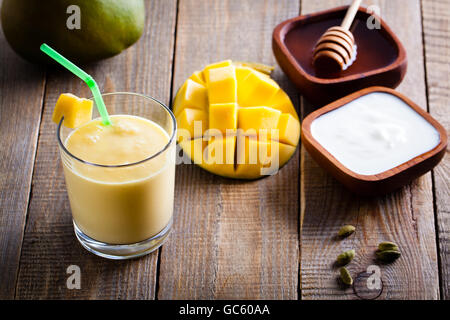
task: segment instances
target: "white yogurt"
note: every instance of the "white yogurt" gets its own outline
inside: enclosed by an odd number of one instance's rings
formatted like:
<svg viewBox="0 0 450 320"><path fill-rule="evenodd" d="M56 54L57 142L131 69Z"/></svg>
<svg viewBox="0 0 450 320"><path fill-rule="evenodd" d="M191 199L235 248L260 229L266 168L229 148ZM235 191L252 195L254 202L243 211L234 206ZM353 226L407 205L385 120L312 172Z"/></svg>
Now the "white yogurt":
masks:
<svg viewBox="0 0 450 320"><path fill-rule="evenodd" d="M440 135L436 129L402 100L391 94L380 92L373 92L356 99L341 107L325 114L314 120L311 125L312 136L334 157L344 166L355 173L363 175L372 175L384 172L410 160L436 147L440 141Z"/></svg>

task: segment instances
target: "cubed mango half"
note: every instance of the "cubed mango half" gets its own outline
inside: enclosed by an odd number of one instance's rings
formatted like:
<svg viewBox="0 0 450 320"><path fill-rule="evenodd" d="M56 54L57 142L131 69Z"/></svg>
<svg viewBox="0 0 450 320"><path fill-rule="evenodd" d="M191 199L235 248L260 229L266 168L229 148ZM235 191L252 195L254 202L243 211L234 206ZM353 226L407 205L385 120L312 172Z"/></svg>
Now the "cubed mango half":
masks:
<svg viewBox="0 0 450 320"><path fill-rule="evenodd" d="M291 158L295 151L299 141L300 131L300 122L295 109L289 97L269 75L258 71L247 64L233 62L227 60L209 65L201 72L196 72L186 81L196 83L188 85L193 88L203 87L206 94L207 105L201 108L193 107L184 102L178 106L178 95L185 95L184 91L180 90L175 99L176 116L179 129L185 133L178 135L178 141L185 154L196 164L209 172L226 177L241 179L254 179L273 174ZM192 125L197 121L202 121L202 125L196 127ZM272 68L263 68L266 72L270 72Z"/></svg>

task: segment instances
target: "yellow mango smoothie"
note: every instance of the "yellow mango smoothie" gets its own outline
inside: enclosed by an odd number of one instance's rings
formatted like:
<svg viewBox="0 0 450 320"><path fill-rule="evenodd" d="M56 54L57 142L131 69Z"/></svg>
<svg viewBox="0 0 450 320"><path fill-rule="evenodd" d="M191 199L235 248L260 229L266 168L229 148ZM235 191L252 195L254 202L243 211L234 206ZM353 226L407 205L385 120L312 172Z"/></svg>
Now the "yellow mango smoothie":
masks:
<svg viewBox="0 0 450 320"><path fill-rule="evenodd" d="M64 146L77 160L72 159L66 155L62 156L67 189L73 218L77 228L94 240L110 244L134 244L155 236L171 224L173 211L175 164L175 144L170 142L169 134L157 123L138 116L124 115L110 115L112 124L106 126L101 123L101 119L94 119L73 130L65 139Z"/></svg>

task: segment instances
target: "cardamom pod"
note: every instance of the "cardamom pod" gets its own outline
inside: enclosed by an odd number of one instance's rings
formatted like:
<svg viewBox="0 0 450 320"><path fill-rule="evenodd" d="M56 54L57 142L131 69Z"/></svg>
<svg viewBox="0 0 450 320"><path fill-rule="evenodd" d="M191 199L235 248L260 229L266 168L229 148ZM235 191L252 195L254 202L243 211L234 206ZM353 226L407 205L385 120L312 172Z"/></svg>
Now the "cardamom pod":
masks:
<svg viewBox="0 0 450 320"><path fill-rule="evenodd" d="M353 284L353 280L351 276L349 271L345 267L341 267L340 270L340 277L343 283L347 285L351 285Z"/></svg>
<svg viewBox="0 0 450 320"><path fill-rule="evenodd" d="M350 225L344 225L338 232L338 236L342 237L346 237L350 236L354 232L356 228L354 226Z"/></svg>
<svg viewBox="0 0 450 320"><path fill-rule="evenodd" d="M353 250L349 250L342 253L337 257L337 261L338 265L346 265L351 262L355 255L355 250L351 249Z"/></svg>
<svg viewBox="0 0 450 320"><path fill-rule="evenodd" d="M378 249L381 251L390 250L399 251L399 250L398 246L395 243L387 241L386 242L382 242L378 245Z"/></svg>
<svg viewBox="0 0 450 320"><path fill-rule="evenodd" d="M401 255L400 251L396 250L378 250L376 251L376 255L381 261L388 262L392 262L400 257Z"/></svg>

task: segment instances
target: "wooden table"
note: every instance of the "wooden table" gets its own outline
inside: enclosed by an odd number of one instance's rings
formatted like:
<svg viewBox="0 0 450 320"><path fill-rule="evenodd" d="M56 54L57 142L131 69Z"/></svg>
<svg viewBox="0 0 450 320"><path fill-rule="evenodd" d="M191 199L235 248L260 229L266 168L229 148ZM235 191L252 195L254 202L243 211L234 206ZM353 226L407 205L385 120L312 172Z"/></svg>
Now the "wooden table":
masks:
<svg viewBox="0 0 450 320"><path fill-rule="evenodd" d="M233 181L215 176L193 165L177 166L174 230L164 246L148 256L136 260L118 262L106 260L89 253L78 244L73 232L71 217L51 114L57 98L61 92L72 92L82 96L90 95L87 86L60 68L48 69L27 63L14 54L1 34L0 46L0 299L58 299L62 298L95 299L357 299L352 290L340 288L336 281L337 271L333 266L336 255L345 249L354 248L358 254L348 269L355 275L374 263L374 251L379 241L393 240L402 248L402 257L393 264L380 265L384 289L379 299L450 299L450 160L448 156L431 172L398 191L382 197L361 198L351 194L319 167L301 147L279 174L253 182ZM271 48L272 28L285 19L351 2L324 0L148 0L145 32L137 44L116 57L85 67L105 92L128 91L148 94L168 104L186 77L206 64L228 58L276 65ZM426 109L446 127L450 128L449 106L450 102L450 2L446 0L372 0L364 3L378 5L384 18L405 45L409 59L408 73L398 90ZM303 119L314 107L301 97L277 66L274 76L291 97ZM81 289L66 289L67 268L71 264L81 268ZM343 224L354 224L358 231L345 241L337 241L333 236Z"/></svg>

